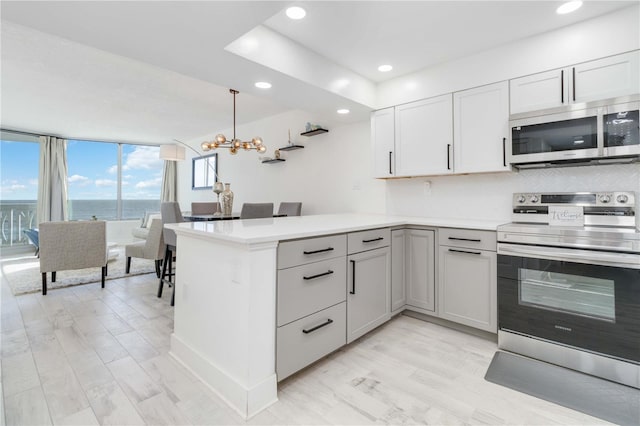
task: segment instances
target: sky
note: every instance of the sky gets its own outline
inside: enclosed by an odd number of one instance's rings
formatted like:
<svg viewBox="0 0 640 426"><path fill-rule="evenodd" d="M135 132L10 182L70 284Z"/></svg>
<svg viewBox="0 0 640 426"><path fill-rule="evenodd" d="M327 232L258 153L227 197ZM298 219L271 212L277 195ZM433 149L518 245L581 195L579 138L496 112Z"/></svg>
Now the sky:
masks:
<svg viewBox="0 0 640 426"><path fill-rule="evenodd" d="M67 146L68 182L70 200L91 199L117 199L117 178L118 144L69 140ZM4 141L0 142L0 200L33 200L37 198L39 156L39 145L36 143ZM159 159L159 148L152 146L122 144L122 199L160 199L163 161Z"/></svg>

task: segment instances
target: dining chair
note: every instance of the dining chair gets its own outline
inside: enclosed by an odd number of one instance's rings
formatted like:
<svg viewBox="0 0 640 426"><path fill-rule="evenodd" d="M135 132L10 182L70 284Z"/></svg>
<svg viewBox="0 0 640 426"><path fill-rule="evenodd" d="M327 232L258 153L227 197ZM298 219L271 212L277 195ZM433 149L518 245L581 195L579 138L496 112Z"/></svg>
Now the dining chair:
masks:
<svg viewBox="0 0 640 426"><path fill-rule="evenodd" d="M164 227L166 223L180 223L184 221L178 202L163 202L161 205L161 217L163 228L163 236L165 244L165 253L163 263L162 274L160 278L157 296L160 299L162 296L164 282L173 287L173 292L170 306L174 306L175 294L175 288L176 282L171 278L176 275L173 269L173 259L176 255L177 249L176 245L177 241L177 237L175 231Z"/></svg>
<svg viewBox="0 0 640 426"><path fill-rule="evenodd" d="M273 203L244 203L242 207L240 215L240 219L265 218L269 217L273 217L273 211L274 207Z"/></svg>
<svg viewBox="0 0 640 426"><path fill-rule="evenodd" d="M221 211L220 202L191 202L191 215L209 215L214 214Z"/></svg>
<svg viewBox="0 0 640 426"><path fill-rule="evenodd" d="M161 269L160 269L165 251L163 233L163 224L161 219L152 219L148 236L146 240L136 242L125 245L125 252L126 260L125 273L130 274L131 258L133 257L154 260L155 264L156 277L161 278Z"/></svg>
<svg viewBox="0 0 640 426"><path fill-rule="evenodd" d="M294 216L300 216L301 214L302 202L280 202L277 214L279 215Z"/></svg>
<svg viewBox="0 0 640 426"><path fill-rule="evenodd" d="M47 295L47 273L51 272L51 282L56 283L56 272L61 271L99 267L101 268L101 287L105 288L105 279L107 272L108 252L106 238L106 221L60 221L58 222L43 222L39 224L40 271L42 275L42 295Z"/></svg>

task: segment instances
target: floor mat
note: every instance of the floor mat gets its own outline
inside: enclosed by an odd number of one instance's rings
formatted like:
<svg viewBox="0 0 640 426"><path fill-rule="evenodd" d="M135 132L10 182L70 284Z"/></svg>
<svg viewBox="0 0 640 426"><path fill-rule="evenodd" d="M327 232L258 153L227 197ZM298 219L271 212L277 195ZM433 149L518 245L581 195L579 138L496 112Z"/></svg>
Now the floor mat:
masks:
<svg viewBox="0 0 640 426"><path fill-rule="evenodd" d="M588 414L610 422L622 425L640 425L640 390L561 367L528 358L510 354L505 352L496 352L485 376L485 380Z"/></svg>

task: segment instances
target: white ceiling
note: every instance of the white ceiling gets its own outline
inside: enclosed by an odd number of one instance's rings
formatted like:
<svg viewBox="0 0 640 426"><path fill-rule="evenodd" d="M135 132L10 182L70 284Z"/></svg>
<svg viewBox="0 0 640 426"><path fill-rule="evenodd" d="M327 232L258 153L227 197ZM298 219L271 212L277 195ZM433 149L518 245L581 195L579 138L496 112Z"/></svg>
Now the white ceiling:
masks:
<svg viewBox="0 0 640 426"><path fill-rule="evenodd" d="M465 2L461 1L371 2L299 2L307 11L307 18L294 22L284 16L284 9L293 2L258 1L254 2L189 1L173 2L139 1L120 2L28 1L4 1L0 3L2 22L1 127L87 139L164 143L173 139L188 140L231 127L232 98L227 88L239 89L237 115L239 125L291 109L307 110L313 122L336 123L366 119L373 105L297 77L295 72L290 73L231 53L224 48L256 27L264 26L314 54L337 70L358 74L374 89L376 83L632 5L638 1L588 1L577 13L561 16L554 14L559 1ZM258 80L270 81L274 87L266 92L252 86ZM382 63L392 63L394 71L382 75L375 69ZM352 113L345 117L335 115L337 107L351 108ZM281 61L296 67L296 57L282 57Z"/></svg>

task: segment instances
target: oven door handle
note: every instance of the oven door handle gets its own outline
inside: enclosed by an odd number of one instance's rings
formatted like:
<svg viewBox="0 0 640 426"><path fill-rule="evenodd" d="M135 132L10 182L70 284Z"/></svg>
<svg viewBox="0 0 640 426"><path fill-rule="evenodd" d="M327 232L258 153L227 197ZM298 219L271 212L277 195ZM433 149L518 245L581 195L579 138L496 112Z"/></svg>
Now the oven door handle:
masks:
<svg viewBox="0 0 640 426"><path fill-rule="evenodd" d="M561 261L569 261L573 262L636 269L640 269L640 254L572 249L550 247L530 246L502 243L498 243L497 248L497 253L502 255L528 257Z"/></svg>

